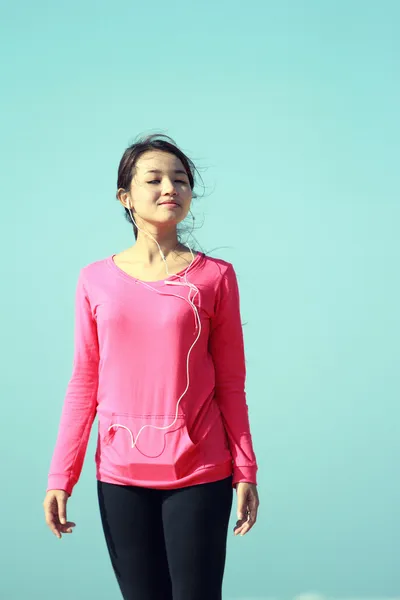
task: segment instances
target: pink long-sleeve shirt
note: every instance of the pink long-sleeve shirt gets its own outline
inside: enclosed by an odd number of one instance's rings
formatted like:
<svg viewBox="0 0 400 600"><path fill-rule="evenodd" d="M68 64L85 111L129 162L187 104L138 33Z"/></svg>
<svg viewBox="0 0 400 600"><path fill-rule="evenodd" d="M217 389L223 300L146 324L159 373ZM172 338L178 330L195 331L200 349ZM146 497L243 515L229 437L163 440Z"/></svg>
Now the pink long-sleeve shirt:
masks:
<svg viewBox="0 0 400 600"><path fill-rule="evenodd" d="M215 481L233 475L233 486L242 481L256 483L257 464L251 437L245 389L245 359L238 284L233 264L198 252L187 274L187 281L194 284L200 292L196 295L186 285L167 285L164 281L184 283L183 271L159 281L143 282L127 274L114 263L113 255L88 265L80 271L76 290L74 362L63 405L56 444L51 462L47 489L62 489L71 494L80 476L94 419L98 417L97 445L95 456L97 479L111 483L168 489ZM187 300L192 297L200 319L199 327L194 308Z"/></svg>

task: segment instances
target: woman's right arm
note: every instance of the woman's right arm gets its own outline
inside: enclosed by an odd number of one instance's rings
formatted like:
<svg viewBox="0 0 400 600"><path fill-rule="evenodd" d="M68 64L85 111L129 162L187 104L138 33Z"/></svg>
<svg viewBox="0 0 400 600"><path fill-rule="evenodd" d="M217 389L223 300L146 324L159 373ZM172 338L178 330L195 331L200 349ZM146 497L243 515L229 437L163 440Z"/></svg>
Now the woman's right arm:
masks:
<svg viewBox="0 0 400 600"><path fill-rule="evenodd" d="M47 493L44 503L47 522L55 511L60 520L68 498L80 476L83 465L92 425L96 415L98 380L99 350L96 322L93 316L85 283L84 269L80 271L78 280L75 299L75 321L74 354L72 374L68 384L62 410L56 443L51 462L48 477Z"/></svg>

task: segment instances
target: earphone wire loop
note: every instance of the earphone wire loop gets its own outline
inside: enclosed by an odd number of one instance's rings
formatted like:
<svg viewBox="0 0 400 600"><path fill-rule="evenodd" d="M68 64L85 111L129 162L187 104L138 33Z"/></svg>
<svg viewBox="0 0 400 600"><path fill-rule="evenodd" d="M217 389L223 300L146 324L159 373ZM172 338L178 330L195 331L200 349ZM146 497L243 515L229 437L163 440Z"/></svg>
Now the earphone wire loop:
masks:
<svg viewBox="0 0 400 600"><path fill-rule="evenodd" d="M200 293L197 287L192 283L187 280L187 274L192 266L195 258L192 250L188 245L192 258L192 260L182 275L177 274L179 278L185 277L185 282L177 282L165 281L166 284L179 285L186 285L189 289L188 298L175 294L171 294L174 296L182 299L189 303L193 309L195 321L195 327L198 331L197 335L188 352L186 366L187 383L184 391L181 395L177 402L175 419L170 425L161 427L149 424L143 425L139 431L135 440L133 434L129 428L121 424L116 423L111 425L108 430L115 428L121 427L127 430L130 434L132 442L131 446L133 449L136 445L140 434L146 427L149 427L161 430L167 429L174 425L178 417L178 408L181 400L188 390L190 382L189 363L190 354L193 348L199 339L201 332L201 320L196 306L194 302L195 297ZM157 241L153 236L139 227L134 219L130 207L128 209L131 219L135 226L146 235L152 238L158 246L161 257L165 264L168 279L170 276L167 263L164 255ZM171 295L169 294L165 294L154 288L144 281L137 280L146 287L162 295ZM191 298L191 291L195 291L195 295Z"/></svg>

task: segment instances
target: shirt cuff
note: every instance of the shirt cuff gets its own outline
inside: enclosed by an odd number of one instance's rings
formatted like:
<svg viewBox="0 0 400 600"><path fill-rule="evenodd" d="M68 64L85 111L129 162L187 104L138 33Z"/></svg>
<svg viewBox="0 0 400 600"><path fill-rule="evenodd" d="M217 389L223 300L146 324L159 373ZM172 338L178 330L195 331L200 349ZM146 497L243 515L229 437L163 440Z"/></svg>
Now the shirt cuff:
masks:
<svg viewBox="0 0 400 600"><path fill-rule="evenodd" d="M234 466L233 473L233 479L232 484L235 488L237 483L244 482L251 483L257 485L257 466Z"/></svg>
<svg viewBox="0 0 400 600"><path fill-rule="evenodd" d="M66 492L71 496L72 492L74 486L69 476L60 474L61 475L49 475L48 480L47 491L52 490L62 490Z"/></svg>

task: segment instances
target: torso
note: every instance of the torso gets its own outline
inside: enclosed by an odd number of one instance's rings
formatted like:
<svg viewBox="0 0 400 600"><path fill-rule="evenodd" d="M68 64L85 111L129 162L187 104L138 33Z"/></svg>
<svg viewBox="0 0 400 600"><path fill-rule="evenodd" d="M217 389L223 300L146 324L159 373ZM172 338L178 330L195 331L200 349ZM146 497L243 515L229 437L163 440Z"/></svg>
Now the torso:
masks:
<svg viewBox="0 0 400 600"><path fill-rule="evenodd" d="M167 275L165 264L160 255L160 261L154 264L146 264L141 260L135 257L132 252L131 248L115 255L113 259L116 266L132 277L143 281L152 282L164 279ZM189 250L184 249L176 253L170 253L166 259L168 267L169 275L173 275L180 272L189 266L192 261L192 256ZM193 251L194 258L198 253Z"/></svg>

